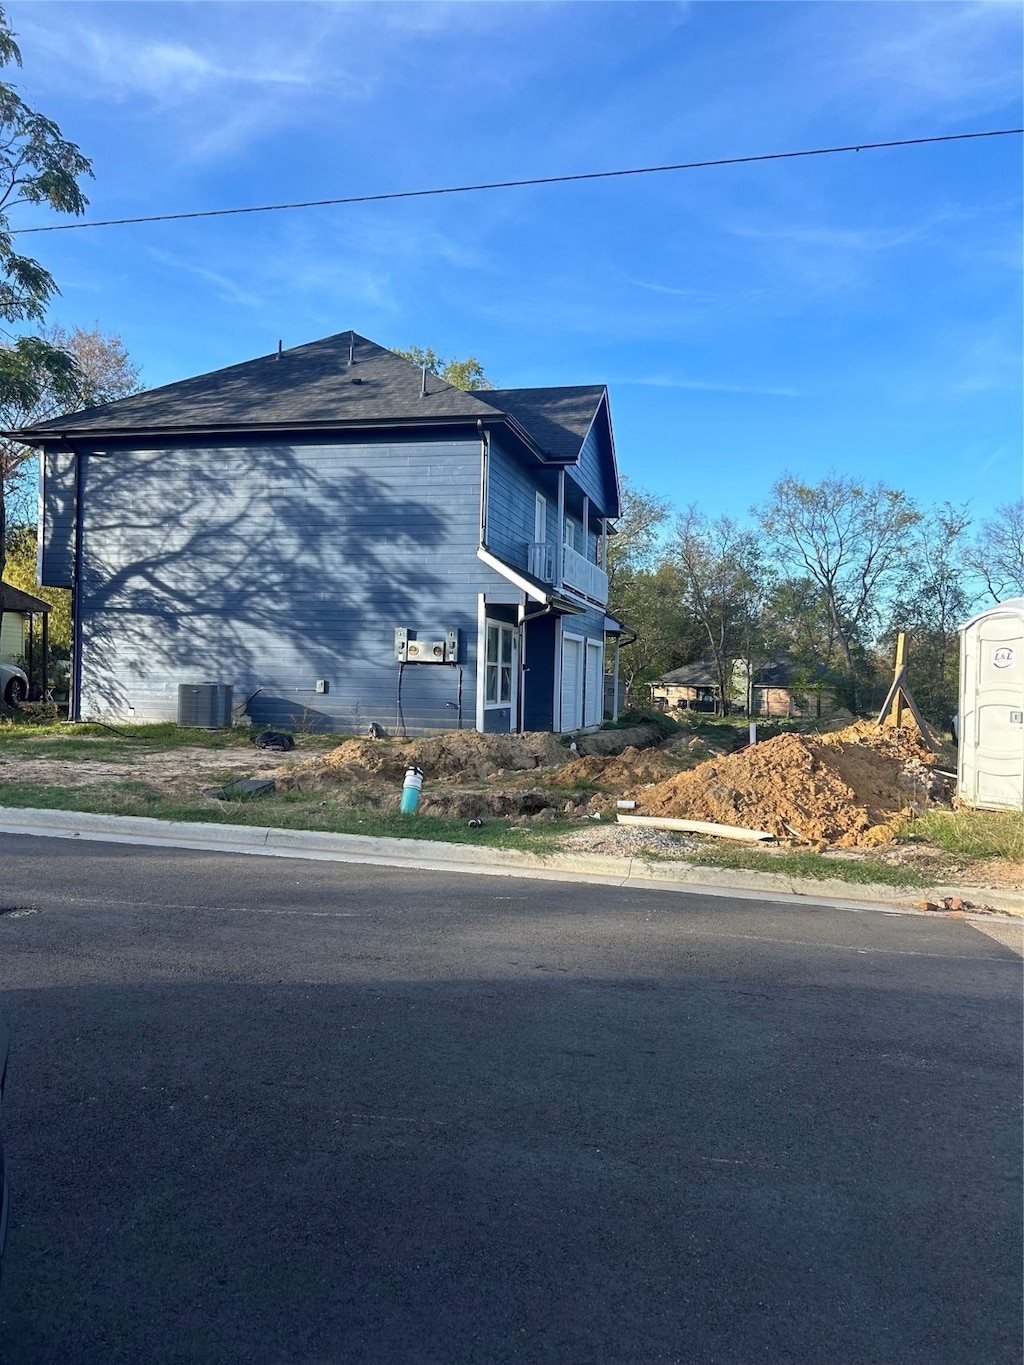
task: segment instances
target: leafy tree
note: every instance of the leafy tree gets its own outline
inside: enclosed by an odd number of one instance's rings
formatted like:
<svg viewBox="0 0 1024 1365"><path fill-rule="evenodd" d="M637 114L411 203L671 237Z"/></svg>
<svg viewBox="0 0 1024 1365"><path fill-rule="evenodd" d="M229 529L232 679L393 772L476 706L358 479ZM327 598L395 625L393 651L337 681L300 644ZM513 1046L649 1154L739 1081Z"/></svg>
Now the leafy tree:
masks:
<svg viewBox="0 0 1024 1365"><path fill-rule="evenodd" d="M693 505L677 520L675 550L684 585L683 603L701 624L718 681L721 712L728 713L733 663L738 659L750 659L765 646L757 637L763 612L765 587L764 568L756 535L725 516L711 521Z"/></svg>
<svg viewBox="0 0 1024 1365"><path fill-rule="evenodd" d="M64 139L55 123L26 104L12 84L0 81L0 321L10 324L42 321L49 301L59 291L53 277L39 262L16 251L10 226L10 211L22 205L47 206L58 213L81 214L88 203L79 182L92 174L91 165L76 145ZM28 408L48 386L70 397L75 385L74 363L68 354L41 337L10 337L10 343L0 353L0 403L15 401ZM21 53L4 12L0 7L0 66L21 65ZM6 506L0 481L0 580L5 566Z"/></svg>
<svg viewBox="0 0 1024 1365"><path fill-rule="evenodd" d="M6 582L50 603L52 609L49 614L48 629L49 654L47 675L52 681L55 667L69 660L71 645L71 591L66 589L39 587L36 582L36 562L37 540L35 525L22 524L8 528L6 548ZM36 649L42 649L41 624L37 619L34 624Z"/></svg>
<svg viewBox="0 0 1024 1365"><path fill-rule="evenodd" d="M33 424L86 407L101 405L140 391L139 367L130 360L119 335L102 333L97 324L90 329L76 327L71 332L56 324L42 330L38 338L21 338L23 342L41 340L53 354L68 358L73 366L70 382L54 382L44 370L26 392L0 389L0 427L9 430ZM33 451L7 438L0 437L0 468L8 517L18 524L35 521L37 460ZM9 348L0 344L0 366Z"/></svg>
<svg viewBox="0 0 1024 1365"><path fill-rule="evenodd" d="M904 566L903 578L892 605L889 626L882 638L887 663L892 660L896 635L902 631L908 634L908 684L925 717L948 730L957 705L959 689L959 627L970 614L973 600L969 578L967 534L971 521L966 507L946 502L929 510L919 523Z"/></svg>
<svg viewBox="0 0 1024 1365"><path fill-rule="evenodd" d="M817 485L807 485L786 474L774 486L768 506L759 517L761 525L771 542L784 575L812 580L820 590L849 683L851 704L856 710L858 697L858 666L875 629L881 624L889 591L902 568L909 548L909 536L922 516L904 492L878 485L868 488L853 479L831 473Z"/></svg>
<svg viewBox="0 0 1024 1365"><path fill-rule="evenodd" d="M635 485L626 476L620 479L621 511L616 523L616 533L609 537L607 557L610 595L614 598L617 582L640 572L654 571L661 537L659 532L669 519L671 510L669 502Z"/></svg>
<svg viewBox="0 0 1024 1365"><path fill-rule="evenodd" d="M613 581L614 586L608 609L631 632L620 651L620 672L630 705L639 702L638 691L641 686L700 654L702 649L702 628L684 606L684 583L679 566L669 558L652 568L619 574Z"/></svg>
<svg viewBox="0 0 1024 1365"><path fill-rule="evenodd" d="M431 348L411 347L406 349L394 348L394 352L414 364L437 376L450 385L468 391L490 390L494 386L487 377L480 361L475 356L462 360L440 356Z"/></svg>
<svg viewBox="0 0 1024 1365"><path fill-rule="evenodd" d="M996 604L1014 596L1024 596L1024 498L1015 502L998 508L994 517L983 522L977 537L967 554L968 564L978 575Z"/></svg>

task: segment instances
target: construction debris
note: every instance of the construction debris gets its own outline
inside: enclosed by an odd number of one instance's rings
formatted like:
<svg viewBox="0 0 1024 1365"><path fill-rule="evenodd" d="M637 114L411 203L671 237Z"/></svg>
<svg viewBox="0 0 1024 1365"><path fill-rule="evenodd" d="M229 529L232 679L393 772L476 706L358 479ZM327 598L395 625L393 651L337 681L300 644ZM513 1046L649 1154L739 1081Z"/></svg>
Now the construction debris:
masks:
<svg viewBox="0 0 1024 1365"><path fill-rule="evenodd" d="M780 840L790 840L799 829L801 841L849 847L890 843L895 838L895 826L926 808L931 798L948 793L948 781L934 773L935 757L916 730L881 728L870 722L857 722L841 731L823 735L783 735L734 754L713 759L651 787L631 790L644 814L705 821L769 831Z"/></svg>
<svg viewBox="0 0 1024 1365"><path fill-rule="evenodd" d="M272 794L276 789L276 782L272 779L237 779L220 788L208 789L208 794L220 800L247 800L258 796Z"/></svg>
<svg viewBox="0 0 1024 1365"><path fill-rule="evenodd" d="M698 820L628 815L620 813L617 817L619 823L676 832L696 833L748 842L755 842L771 840L775 837L771 832L741 828L734 826Z"/></svg>

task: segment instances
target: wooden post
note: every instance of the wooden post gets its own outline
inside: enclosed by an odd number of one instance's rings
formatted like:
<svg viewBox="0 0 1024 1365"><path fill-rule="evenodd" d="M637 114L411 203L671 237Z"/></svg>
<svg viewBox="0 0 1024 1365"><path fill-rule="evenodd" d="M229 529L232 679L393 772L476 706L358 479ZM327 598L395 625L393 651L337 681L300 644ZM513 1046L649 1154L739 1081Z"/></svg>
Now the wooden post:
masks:
<svg viewBox="0 0 1024 1365"><path fill-rule="evenodd" d="M894 679L880 711L876 723L880 726L902 727L904 707L912 718L923 739L933 752L939 752L939 745L920 712L907 686L907 651L905 634L901 631L897 637L897 643Z"/></svg>
<svg viewBox="0 0 1024 1365"><path fill-rule="evenodd" d="M887 722L897 728L901 727L903 706L903 688L899 685L904 682L906 670L906 636L904 632L899 632L897 638L894 677L895 690L893 696Z"/></svg>

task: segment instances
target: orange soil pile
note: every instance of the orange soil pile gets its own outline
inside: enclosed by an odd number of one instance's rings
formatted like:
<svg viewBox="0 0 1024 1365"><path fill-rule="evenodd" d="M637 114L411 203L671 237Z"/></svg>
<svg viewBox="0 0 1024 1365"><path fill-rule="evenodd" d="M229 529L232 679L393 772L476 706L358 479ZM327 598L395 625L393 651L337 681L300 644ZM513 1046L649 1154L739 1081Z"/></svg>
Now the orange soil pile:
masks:
<svg viewBox="0 0 1024 1365"><path fill-rule="evenodd" d="M618 756L587 755L565 763L549 780L560 786L568 786L585 781L610 790L619 790L631 784L662 782L678 773L681 763L658 749L639 750L630 746Z"/></svg>
<svg viewBox="0 0 1024 1365"><path fill-rule="evenodd" d="M292 786L304 787L371 778L400 782L406 769L416 765L432 779L485 780L500 772L527 772L563 762L567 753L554 734L544 733L486 735L471 731L453 731L404 741L365 739L347 740L322 757L297 766L293 773Z"/></svg>
<svg viewBox="0 0 1024 1365"><path fill-rule="evenodd" d="M768 831L779 837L846 846L890 842L894 825L910 808L924 804L933 784L934 757L915 731L880 730L870 722L859 722L835 733L817 736L783 735L737 753L711 760L655 786L632 790L641 814L703 820Z"/></svg>

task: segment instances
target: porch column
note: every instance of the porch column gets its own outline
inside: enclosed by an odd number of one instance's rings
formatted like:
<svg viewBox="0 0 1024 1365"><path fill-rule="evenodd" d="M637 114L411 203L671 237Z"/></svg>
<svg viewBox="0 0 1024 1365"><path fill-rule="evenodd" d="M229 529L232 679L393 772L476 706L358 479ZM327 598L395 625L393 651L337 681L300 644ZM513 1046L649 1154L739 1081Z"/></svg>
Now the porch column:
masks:
<svg viewBox="0 0 1024 1365"><path fill-rule="evenodd" d="M558 542L556 567L557 573L556 584L560 589L564 583L564 554L565 532L565 468L560 468L558 474Z"/></svg>

